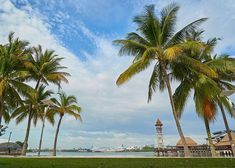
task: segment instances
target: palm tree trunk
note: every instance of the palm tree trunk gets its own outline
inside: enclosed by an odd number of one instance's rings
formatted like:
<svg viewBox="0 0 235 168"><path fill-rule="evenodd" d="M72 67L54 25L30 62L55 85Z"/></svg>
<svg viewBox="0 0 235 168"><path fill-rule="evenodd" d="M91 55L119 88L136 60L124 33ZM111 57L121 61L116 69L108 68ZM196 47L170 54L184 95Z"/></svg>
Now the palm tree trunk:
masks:
<svg viewBox="0 0 235 168"><path fill-rule="evenodd" d="M25 138L22 149L21 155L25 156L27 151L28 143L29 136L31 124L31 120L32 114L30 113L28 117L28 122L26 132Z"/></svg>
<svg viewBox="0 0 235 168"><path fill-rule="evenodd" d="M31 120L33 113L32 105L30 105L30 107L28 121L26 132L25 138L22 151L21 155L26 155L28 144L29 135L30 131L31 124ZM35 85L35 90L37 90L39 86L40 82L40 78L37 82L36 87Z"/></svg>
<svg viewBox="0 0 235 168"><path fill-rule="evenodd" d="M230 143L232 152L233 157L235 153L235 147L233 141L233 140L230 129L228 123L225 113L224 109L221 103L219 102L218 104L220 108L222 115L223 119L226 129Z"/></svg>
<svg viewBox="0 0 235 168"><path fill-rule="evenodd" d="M166 85L167 85L168 93L171 105L174 118L177 128L179 134L183 145L184 147L184 153L185 157L190 157L191 155L190 151L186 143L186 141L181 127L177 113L175 108L175 104L174 104L172 91L170 83L169 78L166 71L165 66L163 66L164 78Z"/></svg>
<svg viewBox="0 0 235 168"><path fill-rule="evenodd" d="M205 118L204 117L204 121L205 125L208 138L209 145L211 150L212 157L216 157L216 153L214 145L212 139L210 129L208 120Z"/></svg>
<svg viewBox="0 0 235 168"><path fill-rule="evenodd" d="M63 116L64 115L60 115L60 117L57 127L54 141L53 155L54 156L56 156L56 149L58 136L61 123Z"/></svg>
<svg viewBox="0 0 235 168"><path fill-rule="evenodd" d="M41 148L42 143L43 135L45 125L45 121L47 109L47 107L44 112L43 119L43 121L42 126L40 139L38 152L38 156L40 156Z"/></svg>
<svg viewBox="0 0 235 168"><path fill-rule="evenodd" d="M0 98L0 127L2 122L2 117L4 109L4 104L2 96Z"/></svg>

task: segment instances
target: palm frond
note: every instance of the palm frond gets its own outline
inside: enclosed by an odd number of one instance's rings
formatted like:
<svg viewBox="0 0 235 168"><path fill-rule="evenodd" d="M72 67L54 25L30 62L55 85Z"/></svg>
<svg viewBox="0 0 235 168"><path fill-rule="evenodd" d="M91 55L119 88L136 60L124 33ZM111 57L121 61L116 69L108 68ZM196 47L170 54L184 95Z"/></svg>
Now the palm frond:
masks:
<svg viewBox="0 0 235 168"><path fill-rule="evenodd" d="M135 32L130 32L132 33L128 33L126 39L128 40L135 41L146 46L147 46L151 47L151 43L148 41L143 37L137 33Z"/></svg>
<svg viewBox="0 0 235 168"><path fill-rule="evenodd" d="M147 40L148 41L153 45L151 46L156 46L160 44L160 34L161 30L160 23L159 19L156 16L154 10L154 5L147 5L149 6L145 6L145 13L141 15L136 16L133 21L138 25L137 31L141 33Z"/></svg>
<svg viewBox="0 0 235 168"><path fill-rule="evenodd" d="M180 84L176 89L173 96L174 101L176 110L177 112L179 117L183 116L182 115L182 113L186 104L187 99L189 98L191 89L192 89L192 85L189 80L183 80Z"/></svg>
<svg viewBox="0 0 235 168"><path fill-rule="evenodd" d="M159 80L158 82L159 71L158 73L159 65L157 64L155 64L151 77L149 82L148 93L148 102L150 102L152 98L153 92L155 92L158 85Z"/></svg>
<svg viewBox="0 0 235 168"><path fill-rule="evenodd" d="M180 61L184 64L187 65L193 69L206 75L213 78L216 78L218 75L213 69L197 60L193 58L188 57L188 56L181 55L180 57Z"/></svg>
<svg viewBox="0 0 235 168"><path fill-rule="evenodd" d="M181 47L177 46L174 46L170 47L165 50L164 51L164 55L167 60L171 60L175 58L180 55L183 51Z"/></svg>
<svg viewBox="0 0 235 168"><path fill-rule="evenodd" d="M165 45L166 48L167 46L167 48L174 45L178 44L184 41L187 35L187 32L190 32L194 30L200 25L208 19L206 18L202 18L200 19L199 19L195 21L192 22L180 30L176 33L175 34Z"/></svg>
<svg viewBox="0 0 235 168"><path fill-rule="evenodd" d="M219 102L220 100L219 104L220 102L222 106L225 107L225 108L228 112L232 118L235 118L235 107L231 100L229 98L225 97L219 97Z"/></svg>
<svg viewBox="0 0 235 168"><path fill-rule="evenodd" d="M162 9L161 14L161 39L162 39L161 43L164 44L171 38L175 30L176 19L176 15L179 9L179 6L175 3L173 3L169 5Z"/></svg>
<svg viewBox="0 0 235 168"><path fill-rule="evenodd" d="M150 61L148 60L145 61L139 60L135 62L130 66L129 65L128 69L123 72L118 78L116 82L117 85L119 86L124 83L128 81L131 77L144 70L150 65Z"/></svg>
<svg viewBox="0 0 235 168"><path fill-rule="evenodd" d="M143 53L147 48L148 47L143 44L133 40L115 40L113 43L121 46L121 49L119 51L119 55L132 55L134 56L143 54Z"/></svg>

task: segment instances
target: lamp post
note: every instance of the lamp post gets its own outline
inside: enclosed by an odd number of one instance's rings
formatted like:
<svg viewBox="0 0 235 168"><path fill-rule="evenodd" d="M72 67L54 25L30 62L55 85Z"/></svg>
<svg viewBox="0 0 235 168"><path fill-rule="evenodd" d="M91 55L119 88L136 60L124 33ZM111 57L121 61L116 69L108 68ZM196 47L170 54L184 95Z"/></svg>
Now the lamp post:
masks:
<svg viewBox="0 0 235 168"><path fill-rule="evenodd" d="M46 108L44 109L43 120L41 132L39 146L38 152L38 156L40 156L42 142L44 129L45 125L45 120L48 108L51 107L49 106L53 104L53 102L49 99L45 100L43 100L41 101L44 106L45 104Z"/></svg>
<svg viewBox="0 0 235 168"><path fill-rule="evenodd" d="M8 149L8 153L10 156L10 149L9 145L12 133L13 132L10 132L8 140L8 145L7 143Z"/></svg>

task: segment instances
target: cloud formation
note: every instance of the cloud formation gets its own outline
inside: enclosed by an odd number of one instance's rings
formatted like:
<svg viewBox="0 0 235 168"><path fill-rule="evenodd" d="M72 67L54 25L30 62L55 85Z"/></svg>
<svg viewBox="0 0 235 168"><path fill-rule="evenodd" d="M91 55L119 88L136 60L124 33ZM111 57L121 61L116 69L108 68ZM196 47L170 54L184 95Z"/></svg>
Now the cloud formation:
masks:
<svg viewBox="0 0 235 168"><path fill-rule="evenodd" d="M175 144L178 138L172 115L170 106L166 92L156 94L151 103L147 104L147 87L151 69L148 70L138 75L126 84L119 88L115 85L115 81L118 75L128 66L131 61L131 57L118 57L118 48L112 45L112 39L121 38L129 31L133 31L135 27L131 22L131 16L143 10L143 4L156 3L159 8L163 7L169 1L131 1L125 2L130 11L125 11L124 2L120 2L119 6L114 8L112 3L107 3L104 1L97 6L89 5L87 1L79 1L76 6L74 1L66 1L66 5L63 1L44 1L40 4L36 1L18 0L20 1L1 0L0 15L0 43L6 42L9 31L14 31L16 36L28 41L33 45L41 44L43 47L55 50L57 54L65 58L63 64L68 67L67 71L71 74L69 85L63 85L63 89L70 94L76 95L80 104L83 108L83 124L70 117L66 117L62 124L58 146L67 148L80 146L87 147L93 144L97 146L115 146L137 144L135 145L155 144L155 132L154 123L157 118L161 118L164 124L164 131L166 144ZM234 52L235 43L235 39L230 37L235 25L234 20L234 6L231 1L224 5L221 0L216 3L209 1L189 2L184 0L179 2L181 6L179 16L179 21L178 28L184 25L188 22L200 17L208 16L210 19L204 27L208 30L206 38L215 36L223 37L223 41L217 46L216 52ZM186 107L185 114L181 120L185 133L195 138L199 142L203 142L204 129L203 124L195 113L192 101L190 101ZM23 140L25 128L25 122L17 126L12 122L8 130L14 130L13 135L13 140ZM44 147L51 147L55 128L47 124L45 135L45 142ZM40 125L31 131L30 147L37 147L40 129ZM114 31L107 30L103 27L100 22L104 24L114 24L108 28L116 26L119 28ZM223 124L216 122L213 126L213 130L223 129ZM94 27L94 17L90 11L94 11L98 19L97 27ZM114 12L109 11L105 14L105 9L113 9ZM122 11L120 16L112 17L118 14L117 11ZM104 19L104 18L107 14L111 16ZM41 9L41 5L45 6L45 9ZM56 91L57 87L51 87ZM174 87L178 84L174 82ZM7 134L3 138L7 139ZM228 20L223 19L226 16Z"/></svg>

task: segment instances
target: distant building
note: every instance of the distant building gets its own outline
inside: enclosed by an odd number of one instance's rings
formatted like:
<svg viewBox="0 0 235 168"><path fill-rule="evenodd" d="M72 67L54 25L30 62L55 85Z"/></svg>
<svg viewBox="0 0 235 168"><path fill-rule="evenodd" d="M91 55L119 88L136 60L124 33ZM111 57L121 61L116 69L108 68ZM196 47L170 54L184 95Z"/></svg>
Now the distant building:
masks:
<svg viewBox="0 0 235 168"><path fill-rule="evenodd" d="M21 146L15 143L9 142L10 143L6 142L4 143L0 143L0 155L20 155L22 148Z"/></svg>
<svg viewBox="0 0 235 168"><path fill-rule="evenodd" d="M219 142L215 143L215 146L226 146L230 145L230 143L229 138L227 132L225 135ZM233 144L235 144L235 133L233 132L231 132L231 135L233 140Z"/></svg>
<svg viewBox="0 0 235 168"><path fill-rule="evenodd" d="M229 138L227 133L225 133L223 137L222 136L219 142L218 140L218 142L214 144L217 152L218 152L220 156L232 156L232 152L230 143ZM231 132L231 135L233 140L233 144L235 144L235 132Z"/></svg>
<svg viewBox="0 0 235 168"><path fill-rule="evenodd" d="M225 136L226 134L227 136L227 131L223 130L225 131L221 131L213 132L212 135L212 139L215 145L216 142L217 143L222 140ZM233 130L229 130L232 132L230 133L235 133L235 131Z"/></svg>
<svg viewBox="0 0 235 168"><path fill-rule="evenodd" d="M155 124L156 129L157 133L157 145L155 149L156 155L159 156L184 156L184 147L181 139L179 139L175 146L168 146L164 147L163 140L162 126L163 126L162 122L158 119ZM194 140L190 137L185 137L185 140L188 147L192 155L192 156L201 157L206 157L211 155L209 146L207 145L198 145L195 140Z"/></svg>
<svg viewBox="0 0 235 168"><path fill-rule="evenodd" d="M156 155L159 156L184 156L184 146L181 139L179 139L175 146L168 146L164 147L163 142L163 137L162 128L163 124L162 123L158 118L155 124L155 125L157 133L157 145L155 149ZM232 155L232 150L227 131L219 131L212 133L212 138L215 148L216 152L218 156L231 157ZM192 155L192 156L201 157L206 157L211 156L210 146L207 144L201 145L199 144L194 140L190 137L185 137L185 140L188 147ZM235 147L235 131L231 130L230 129L233 141L232 146ZM207 137L206 140L208 140Z"/></svg>
<svg viewBox="0 0 235 168"><path fill-rule="evenodd" d="M190 147L197 146L199 145L190 137L185 137L186 144ZM183 144L181 139L179 139L176 145L176 147L183 147Z"/></svg>

